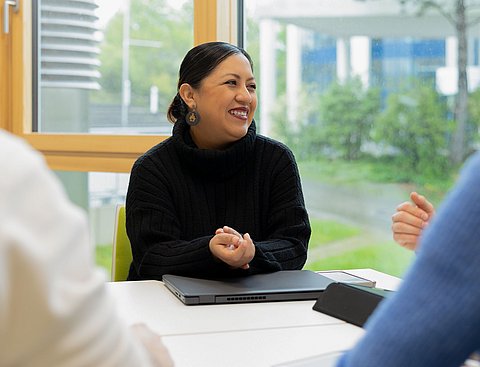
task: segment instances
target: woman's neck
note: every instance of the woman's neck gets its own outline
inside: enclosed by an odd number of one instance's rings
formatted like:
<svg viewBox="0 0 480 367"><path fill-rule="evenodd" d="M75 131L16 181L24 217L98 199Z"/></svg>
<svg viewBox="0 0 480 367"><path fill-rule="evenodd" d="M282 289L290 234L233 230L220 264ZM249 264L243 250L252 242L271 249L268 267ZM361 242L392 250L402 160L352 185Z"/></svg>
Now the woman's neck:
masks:
<svg viewBox="0 0 480 367"><path fill-rule="evenodd" d="M195 144L199 149L220 150L224 150L228 148L233 143L220 143L212 139L212 134L206 134L196 127L190 127L190 135L192 139Z"/></svg>

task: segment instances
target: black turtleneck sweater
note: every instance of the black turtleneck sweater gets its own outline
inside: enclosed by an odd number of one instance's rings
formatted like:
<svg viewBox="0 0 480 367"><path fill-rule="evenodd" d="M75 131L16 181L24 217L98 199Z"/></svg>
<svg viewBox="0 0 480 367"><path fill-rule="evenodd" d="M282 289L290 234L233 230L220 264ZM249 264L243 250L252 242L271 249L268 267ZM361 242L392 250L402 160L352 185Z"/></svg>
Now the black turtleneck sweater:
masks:
<svg viewBox="0 0 480 367"><path fill-rule="evenodd" d="M161 280L163 273L197 277L214 277L243 275L281 270L302 269L307 257L307 247L311 232L303 197L299 175L294 156L285 145L263 136L257 135L254 122L250 125L247 135L223 151L198 149L191 138L188 124L179 120L174 126L172 136L151 149L137 160L132 169L126 203L126 223L133 254L133 262L130 269L128 280L153 279ZM209 243L217 228L227 225L242 233L249 233L255 245L255 255L248 270L232 269L226 264L213 257L209 249Z"/></svg>

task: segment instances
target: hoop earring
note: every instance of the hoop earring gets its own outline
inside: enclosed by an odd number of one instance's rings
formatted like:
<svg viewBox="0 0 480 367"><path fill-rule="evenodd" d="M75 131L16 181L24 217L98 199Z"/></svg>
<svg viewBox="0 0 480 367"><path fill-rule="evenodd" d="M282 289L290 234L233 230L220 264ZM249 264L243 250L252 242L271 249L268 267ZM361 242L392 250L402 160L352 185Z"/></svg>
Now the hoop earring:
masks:
<svg viewBox="0 0 480 367"><path fill-rule="evenodd" d="M195 126L199 124L200 120L200 116L198 112L194 109L193 109L187 113L185 117L185 119L188 125L193 126Z"/></svg>

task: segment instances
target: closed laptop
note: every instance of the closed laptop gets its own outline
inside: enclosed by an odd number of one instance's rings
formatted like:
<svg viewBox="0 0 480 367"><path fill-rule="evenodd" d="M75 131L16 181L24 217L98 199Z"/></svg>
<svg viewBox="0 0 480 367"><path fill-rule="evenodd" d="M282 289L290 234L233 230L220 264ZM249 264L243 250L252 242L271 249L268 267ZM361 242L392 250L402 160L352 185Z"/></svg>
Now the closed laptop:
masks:
<svg viewBox="0 0 480 367"><path fill-rule="evenodd" d="M166 274L162 279L167 288L186 305L213 304L239 303L283 301L308 300L315 300L333 280L322 275L308 270L288 270L269 273L252 275L243 277L220 279L202 279Z"/></svg>

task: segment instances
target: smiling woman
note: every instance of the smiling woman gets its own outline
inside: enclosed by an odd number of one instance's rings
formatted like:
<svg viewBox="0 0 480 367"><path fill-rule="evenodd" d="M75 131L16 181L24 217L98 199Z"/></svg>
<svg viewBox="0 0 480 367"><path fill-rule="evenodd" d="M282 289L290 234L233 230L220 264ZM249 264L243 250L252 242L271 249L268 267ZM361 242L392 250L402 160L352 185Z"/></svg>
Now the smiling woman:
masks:
<svg viewBox="0 0 480 367"><path fill-rule="evenodd" d="M252 120L256 109L257 102L255 81L252 70L251 61L243 54L229 56L219 64L211 74L204 78L198 87L193 87L185 82L179 86L179 95L190 111L196 111L198 106L197 116L202 116L202 125L191 124L191 136L197 147L204 149L224 149L245 135Z"/></svg>
<svg viewBox="0 0 480 367"><path fill-rule="evenodd" d="M172 137L157 145L139 159L133 167L126 202L127 230L132 246L133 260L128 279L160 279L165 273L203 277L246 275L279 270L301 269L306 261L307 246L311 231L303 197L297 166L292 153L284 144L256 134L256 127L253 119L257 102L251 58L242 48L223 42L212 42L200 45L189 51L181 64L176 95L169 109L168 117L174 124Z"/></svg>

